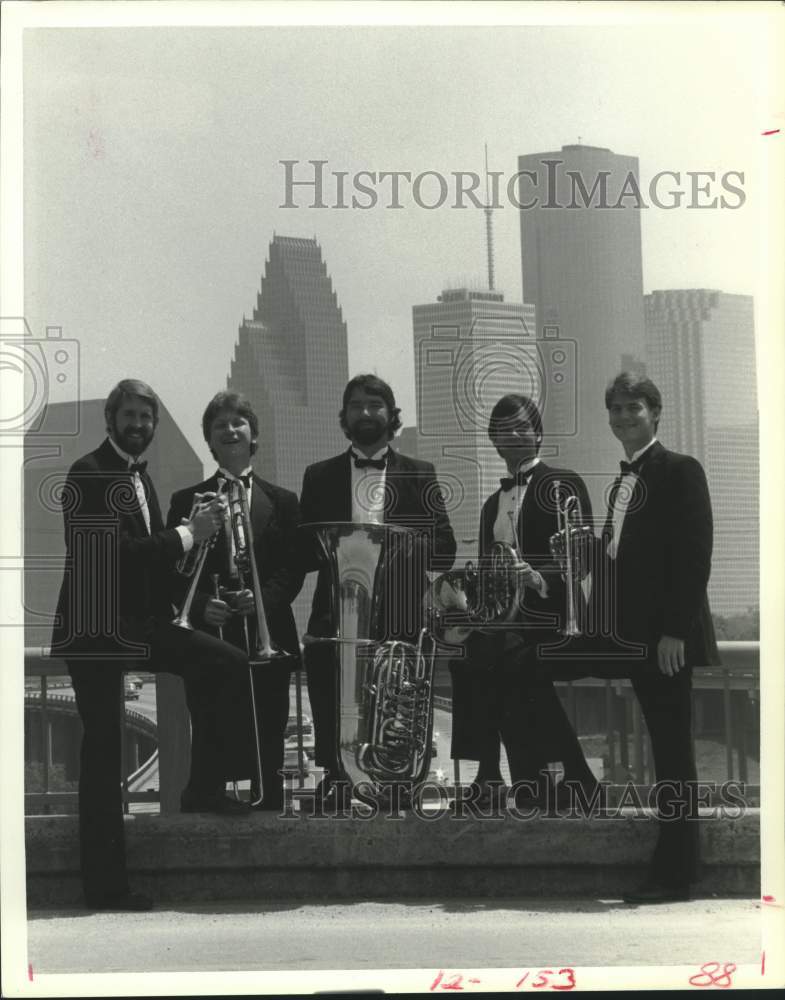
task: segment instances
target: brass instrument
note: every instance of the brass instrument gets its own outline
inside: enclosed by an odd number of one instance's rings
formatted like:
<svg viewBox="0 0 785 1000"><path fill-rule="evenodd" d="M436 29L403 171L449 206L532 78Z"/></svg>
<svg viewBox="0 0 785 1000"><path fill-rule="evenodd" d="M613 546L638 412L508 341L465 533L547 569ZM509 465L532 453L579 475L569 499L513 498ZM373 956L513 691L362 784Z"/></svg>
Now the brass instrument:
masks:
<svg viewBox="0 0 785 1000"><path fill-rule="evenodd" d="M277 648L271 640L263 603L256 558L254 551L254 541L247 490L244 483L239 479L232 482L229 497L230 520L235 546L234 558L240 590L246 589L246 575L250 574L251 588L254 598L257 632L255 649L251 651L247 625L247 621L244 616L245 635L248 654L252 664L260 664L289 657L292 655Z"/></svg>
<svg viewBox="0 0 785 1000"><path fill-rule="evenodd" d="M579 497L570 491L566 493L562 502L561 481L555 480L554 487L558 530L549 539L551 553L564 564L563 575L566 582L566 620L564 626L560 631L563 636L577 636L582 634L577 619L577 609L581 601L581 582L586 574L582 549L582 545L592 532L591 526L583 524L582 506Z"/></svg>
<svg viewBox="0 0 785 1000"><path fill-rule="evenodd" d="M192 578L182 606L176 617L172 620L171 624L187 630L194 630L190 620L190 609L197 590L200 577L208 555L215 543L221 528L217 528L213 535L208 539L192 546L190 550L182 556L176 565L177 572L182 576ZM225 483L224 479L218 478L218 492L195 493L191 510L188 520L192 520L199 510L212 504L222 490Z"/></svg>
<svg viewBox="0 0 785 1000"><path fill-rule="evenodd" d="M471 561L467 562L463 570L452 570L438 576L431 584L427 598L433 621L434 632L448 645L461 645L473 631L508 623L515 615L521 603L521 588L518 571L522 561L514 513L510 512L513 544L495 540L489 553L477 566Z"/></svg>
<svg viewBox="0 0 785 1000"><path fill-rule="evenodd" d="M272 643L263 603L257 563L254 551L253 533L247 489L240 479L231 481L229 493L229 514L234 542L234 561L240 590L246 590L246 576L250 574L251 589L253 594L256 620L256 644L252 651L247 615L242 616L245 645L249 660L249 680L253 726L254 744L259 793L259 797L251 801L252 806L260 804L263 798L263 784L258 716L255 695L254 666L281 661L293 656L289 653L279 649Z"/></svg>
<svg viewBox="0 0 785 1000"><path fill-rule="evenodd" d="M353 785L368 781L378 788L388 782L420 782L427 777L432 749L433 707L432 686L436 641L425 628L420 629L416 645L402 640L378 640L389 567L394 563L405 576L407 585L418 586L417 578L425 575L415 531L403 526L373 523L330 522L302 525L302 529L314 532L330 568L332 582L334 635L327 637L303 636L304 644L333 643L338 659L337 684L338 724L336 735L338 760L345 778Z"/></svg>

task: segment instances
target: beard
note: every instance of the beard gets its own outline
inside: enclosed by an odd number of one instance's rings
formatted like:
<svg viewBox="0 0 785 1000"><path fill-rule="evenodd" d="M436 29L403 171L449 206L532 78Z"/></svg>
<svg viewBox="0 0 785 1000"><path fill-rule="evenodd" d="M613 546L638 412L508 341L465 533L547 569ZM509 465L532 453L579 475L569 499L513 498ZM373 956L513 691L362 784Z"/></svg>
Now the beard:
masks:
<svg viewBox="0 0 785 1000"><path fill-rule="evenodd" d="M388 432L388 422L382 418L374 420L364 420L356 424L350 428L351 437L354 442L365 447L372 445L381 439L387 440Z"/></svg>
<svg viewBox="0 0 785 1000"><path fill-rule="evenodd" d="M119 448L128 454L134 456L140 455L147 447L151 442L153 435L152 429L144 428L139 429L138 436L131 436L130 430L119 431L115 425L112 429L112 437Z"/></svg>

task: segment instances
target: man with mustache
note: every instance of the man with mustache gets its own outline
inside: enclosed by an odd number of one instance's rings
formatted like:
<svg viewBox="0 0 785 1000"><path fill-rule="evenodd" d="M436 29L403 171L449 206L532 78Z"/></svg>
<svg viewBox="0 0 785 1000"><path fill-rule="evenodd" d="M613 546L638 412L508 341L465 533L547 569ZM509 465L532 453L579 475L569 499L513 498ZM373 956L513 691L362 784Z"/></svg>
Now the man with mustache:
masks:
<svg viewBox="0 0 785 1000"><path fill-rule="evenodd" d="M158 399L148 384L127 378L112 389L104 407L108 437L98 448L73 463L62 492L67 555L50 653L66 659L83 728L79 785L80 855L85 901L88 908L138 911L152 908L152 899L130 889L126 864L121 786L122 671L129 668L176 673L184 677L193 732L191 775L184 795L199 810L231 814L244 807L225 797L214 749L220 738L211 687L216 674L248 672L245 654L213 637L171 625L170 581L176 562L189 550L210 538L223 522L222 501L213 501L183 524L165 530L155 489L140 457L152 441L158 420Z"/></svg>
<svg viewBox="0 0 785 1000"><path fill-rule="evenodd" d="M457 547L432 465L400 454L389 446L401 423L392 388L376 375L365 374L354 377L346 386L339 418L344 434L352 444L346 452L306 468L300 503L302 522L372 522L407 526L416 530L425 568L441 572L452 567ZM336 659L331 644L306 645L306 670L315 731L316 763L327 771L317 791L317 801L346 802L350 796L347 788L335 786L343 774L337 756ZM424 571L413 581L403 571L404 587L390 588L401 601L384 600L378 638L415 642L422 623L422 599L428 582ZM320 571L307 632L314 636L331 636L331 582L329 568L320 558L316 545L307 545L306 569Z"/></svg>

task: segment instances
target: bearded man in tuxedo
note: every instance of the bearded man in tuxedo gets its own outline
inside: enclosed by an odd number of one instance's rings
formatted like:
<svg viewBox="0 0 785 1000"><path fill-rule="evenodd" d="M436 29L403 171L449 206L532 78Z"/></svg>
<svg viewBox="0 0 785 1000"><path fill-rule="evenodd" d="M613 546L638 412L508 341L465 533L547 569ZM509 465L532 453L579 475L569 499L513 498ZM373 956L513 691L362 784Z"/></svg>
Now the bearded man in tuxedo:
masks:
<svg viewBox="0 0 785 1000"><path fill-rule="evenodd" d="M215 499L177 526L165 530L157 496L141 456L153 439L160 405L152 388L140 381L126 378L113 388L104 406L108 437L93 451L77 460L68 471L62 495L66 544L66 561L51 649L52 655L66 658L83 727L79 782L80 856L85 902L93 910L149 910L152 899L130 889L126 862L121 784L121 722L123 710L123 670L169 671L185 678L193 735L190 779L183 794L196 806L217 813L233 813L244 807L224 796L214 748L221 740L211 688L216 675L247 672L248 660L242 652L212 636L181 629L172 624L171 579L177 561L194 547L207 541L223 523L223 502Z"/></svg>
<svg viewBox="0 0 785 1000"><path fill-rule="evenodd" d="M342 430L351 443L347 451L305 469L300 505L303 522L369 522L406 526L416 531L418 568L402 567L400 585L389 584L393 599L382 601L382 619L376 640L398 639L415 642L422 626L422 604L427 585L425 570L442 571L451 568L457 546L432 464L397 453L389 444L402 423L391 386L373 374L353 377L345 388L339 419ZM305 647L308 688L314 723L316 763L325 769L325 776L317 790L317 802L339 801L345 804L348 796L337 754L337 664L333 645L316 643ZM319 572L308 629L311 636L323 637L332 634L330 570L314 544L304 544L305 567Z"/></svg>

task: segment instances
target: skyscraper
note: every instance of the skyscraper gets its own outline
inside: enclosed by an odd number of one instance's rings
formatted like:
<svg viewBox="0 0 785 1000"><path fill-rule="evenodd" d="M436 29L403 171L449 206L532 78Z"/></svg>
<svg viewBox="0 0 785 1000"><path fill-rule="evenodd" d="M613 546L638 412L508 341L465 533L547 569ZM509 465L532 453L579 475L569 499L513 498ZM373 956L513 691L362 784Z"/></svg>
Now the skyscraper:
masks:
<svg viewBox="0 0 785 1000"><path fill-rule="evenodd" d="M580 471L585 476L597 517L604 517L604 494L609 474L618 469L619 445L608 429L603 393L607 384L619 370L642 367L644 345L640 207L637 157L616 155L607 149L572 144L554 152L519 156L519 190L523 300L534 305L538 322L537 339L559 339L574 361L574 370L567 372L549 365L554 352L545 353L547 387L560 385L566 403L565 387L570 389L570 404L547 415L545 441L558 451L556 462Z"/></svg>
<svg viewBox="0 0 785 1000"><path fill-rule="evenodd" d="M759 473L758 424L753 297L703 289L656 291L645 297L645 319L648 373L663 393L663 413L657 434L666 446L695 456L705 467L712 500L714 520L714 549L709 594L712 611L725 615L739 613L759 603Z"/></svg>
<svg viewBox="0 0 785 1000"><path fill-rule="evenodd" d="M506 471L487 435L488 422L494 403L507 392L524 392L541 399L543 365L535 338L535 314L531 305L506 302L501 291L463 288L444 290L435 303L413 306L417 409L417 456L434 464L447 501L447 506L459 546L459 559L476 557L479 516L482 502L498 485L498 477Z"/></svg>
<svg viewBox="0 0 785 1000"><path fill-rule="evenodd" d="M269 246L269 255L252 319L242 321L227 386L248 395L260 419L259 447L253 462L262 476L299 494L305 466L333 455L347 445L337 421L342 394L348 379L347 328L317 240L275 236Z"/></svg>

